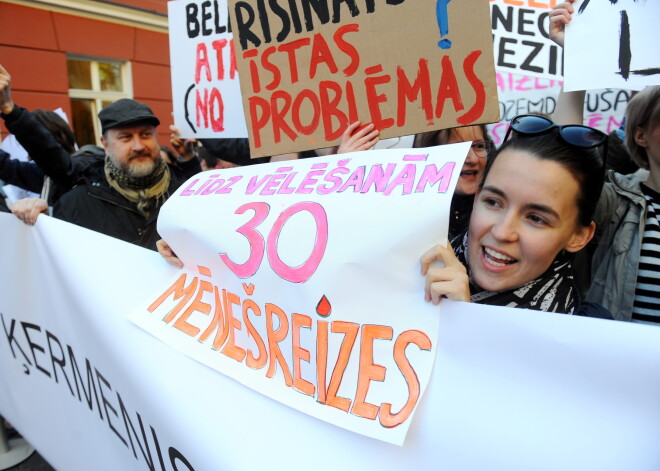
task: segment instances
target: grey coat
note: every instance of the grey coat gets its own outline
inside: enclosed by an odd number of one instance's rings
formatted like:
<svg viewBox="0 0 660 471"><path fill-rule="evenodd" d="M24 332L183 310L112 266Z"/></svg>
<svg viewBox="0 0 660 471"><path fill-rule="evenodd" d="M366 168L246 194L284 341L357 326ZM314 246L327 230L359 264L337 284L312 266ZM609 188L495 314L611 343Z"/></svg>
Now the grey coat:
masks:
<svg viewBox="0 0 660 471"><path fill-rule="evenodd" d="M595 219L597 226L598 245L592 258L591 283L586 300L601 304L613 314L615 320L631 321L636 286L641 247L646 221L646 201L639 184L646 180L648 174L644 171L629 175L622 175L611 171L608 175L609 182L605 184L596 212Z"/></svg>

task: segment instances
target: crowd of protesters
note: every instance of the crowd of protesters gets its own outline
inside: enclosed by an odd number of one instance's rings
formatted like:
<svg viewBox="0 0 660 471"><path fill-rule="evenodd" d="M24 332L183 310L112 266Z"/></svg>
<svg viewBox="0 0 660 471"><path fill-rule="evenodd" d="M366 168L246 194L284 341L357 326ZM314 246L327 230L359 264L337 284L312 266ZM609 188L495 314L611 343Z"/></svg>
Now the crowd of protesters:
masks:
<svg viewBox="0 0 660 471"><path fill-rule="evenodd" d="M624 127L609 135L583 125L584 92L561 93L554 116L525 115L514 118L501 147L496 149L484 125L434 131L414 137L415 148L469 141L473 142L459 177L449 214L449 243L440 243L423 254L421 260L426 300L438 304L442 298L647 323L660 323L660 86L653 86L637 94L628 104ZM378 141L378 131L371 125L350 124L336 148L251 160L247 139L182 139L173 127L170 146L159 147L157 131L160 121L147 105L130 99L117 100L99 112L103 147L87 146L77 150L70 127L53 112L29 111L12 102L10 74L0 66L0 110L6 125L37 165L18 162L0 150L0 179L42 195L17 201L10 208L0 205L0 211L10 211L30 225L42 213L160 252L172 265L183 266L156 231L156 220L161 206L182 182L199 171L371 149ZM574 0L558 4L550 14L550 37L563 48L564 27L571 21Z"/></svg>

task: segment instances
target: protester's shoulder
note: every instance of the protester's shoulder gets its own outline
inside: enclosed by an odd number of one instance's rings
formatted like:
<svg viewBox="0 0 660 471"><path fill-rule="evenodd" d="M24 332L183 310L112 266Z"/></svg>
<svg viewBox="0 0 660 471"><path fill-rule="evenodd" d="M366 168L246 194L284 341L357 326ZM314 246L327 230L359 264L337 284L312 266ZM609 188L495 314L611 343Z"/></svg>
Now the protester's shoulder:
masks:
<svg viewBox="0 0 660 471"><path fill-rule="evenodd" d="M622 174L615 172L609 172L608 177L610 182L624 189L633 190L640 190L640 184L648 179L649 175L649 171L644 169L640 169L635 172L628 174Z"/></svg>
<svg viewBox="0 0 660 471"><path fill-rule="evenodd" d="M90 191L91 188L110 188L105 177L104 163L103 159L97 159L89 156L90 159L88 163L84 168L81 177L75 186L74 186L61 197L62 202L66 204L69 201L86 197Z"/></svg>
<svg viewBox="0 0 660 471"><path fill-rule="evenodd" d="M95 145L84 145L71 156L85 163L91 164L96 162L103 161L105 156L105 152L103 148L99 146Z"/></svg>

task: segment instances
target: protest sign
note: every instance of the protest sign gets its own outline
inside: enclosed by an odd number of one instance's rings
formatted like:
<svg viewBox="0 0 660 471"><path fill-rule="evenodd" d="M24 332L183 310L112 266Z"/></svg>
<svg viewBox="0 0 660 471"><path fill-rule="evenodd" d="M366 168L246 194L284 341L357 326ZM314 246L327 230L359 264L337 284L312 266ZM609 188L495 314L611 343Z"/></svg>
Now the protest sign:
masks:
<svg viewBox="0 0 660 471"><path fill-rule="evenodd" d="M510 73L553 80L561 80L563 72L562 49L549 38L549 10L554 7L556 2L552 0L490 0L494 55L496 70L500 73Z"/></svg>
<svg viewBox="0 0 660 471"><path fill-rule="evenodd" d="M511 121L515 116L523 114L537 114L552 115L555 109L563 81L515 74L497 72L497 80L501 122L488 126L489 134L497 146L501 144ZM631 91L616 89L604 89L602 90L591 90L587 92L584 105L584 124L602 131L608 134L619 129L623 121L627 104L631 97Z"/></svg>
<svg viewBox="0 0 660 471"><path fill-rule="evenodd" d="M470 143L412 150L383 150L238 168L202 173L190 179L164 204L159 217L159 232L190 269L152 295L144 307L131 314L130 319L182 352L293 408L356 432L401 445L432 370L438 319L435 307L425 302L419 262L420 250L445 241L451 197Z"/></svg>
<svg viewBox="0 0 660 471"><path fill-rule="evenodd" d="M657 50L657 46L660 42L660 30L657 25L660 17L660 3L656 1L638 1L630 0L603 2L605 1L579 0L574 4L575 11L571 23L567 26L565 36L565 87L566 91L593 89L612 87L639 90L648 85L660 85L660 55Z"/></svg>
<svg viewBox="0 0 660 471"><path fill-rule="evenodd" d="M364 124L372 122L385 138L456 126L498 121L488 5L479 0L419 0L376 2L372 0L356 1L275 2L229 0L230 10L235 22L236 51L245 113L253 157L325 147L336 144L349 124L359 120Z"/></svg>
<svg viewBox="0 0 660 471"><path fill-rule="evenodd" d="M221 138L248 137L243 112L236 66L235 47L230 25L226 0L179 0L168 2L168 16L174 121L183 137L212 138Z"/></svg>
<svg viewBox="0 0 660 471"><path fill-rule="evenodd" d="M388 471L403 469L580 471L656 471L660 466L656 424L660 423L660 375L656 372L660 354L660 329L655 327L498 307L443 301L436 311L440 323L434 367L429 384L403 447L364 437L293 410L176 351L126 320L126 314L178 272L153 252L41 215L34 227L27 226L11 215L0 214L0 244L4 247L0 286L0 412L56 469L71 471L186 471L260 469L316 469L322 471L378 469Z"/></svg>

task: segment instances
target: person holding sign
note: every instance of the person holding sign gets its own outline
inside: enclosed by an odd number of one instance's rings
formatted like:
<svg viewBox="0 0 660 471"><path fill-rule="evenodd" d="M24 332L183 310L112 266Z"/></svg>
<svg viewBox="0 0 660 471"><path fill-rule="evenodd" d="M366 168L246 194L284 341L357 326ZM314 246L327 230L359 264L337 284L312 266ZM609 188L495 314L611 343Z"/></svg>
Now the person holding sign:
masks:
<svg viewBox="0 0 660 471"><path fill-rule="evenodd" d="M605 163L596 149L607 141L604 133L585 126L558 126L544 116L524 115L514 118L502 146L486 165L484 179L477 192L468 231L453 241L454 248L438 245L427 251L421 258L422 272L426 277L425 298L436 304L443 298L572 314L579 308L579 297L573 278L571 255L584 248L594 235L595 227L593 216L602 187ZM434 267L436 260L444 263L444 268ZM513 131L513 139L506 140Z"/></svg>
<svg viewBox="0 0 660 471"><path fill-rule="evenodd" d="M657 241L660 237L660 134L660 86L651 86L644 89L631 99L626 110L625 123L625 144L633 160L644 170L628 175L622 175L613 171L609 172L595 216L596 223L604 229L597 233L593 245L591 257L587 254L591 267L587 301L600 304L610 311L613 319L626 321L660 323L660 260ZM555 114L565 123L582 123L585 91L561 92ZM551 13L551 38L563 47L565 27L570 24L574 13L573 0L569 0L556 6Z"/></svg>

